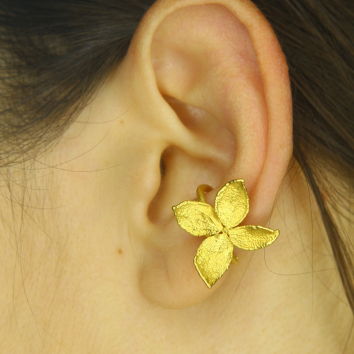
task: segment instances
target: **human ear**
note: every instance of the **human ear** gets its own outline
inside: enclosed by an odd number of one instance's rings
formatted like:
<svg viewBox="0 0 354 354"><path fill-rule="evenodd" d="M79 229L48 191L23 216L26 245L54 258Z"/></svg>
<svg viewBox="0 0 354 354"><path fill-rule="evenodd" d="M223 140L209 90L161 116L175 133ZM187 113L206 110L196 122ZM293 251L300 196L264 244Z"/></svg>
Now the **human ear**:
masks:
<svg viewBox="0 0 354 354"><path fill-rule="evenodd" d="M141 185L136 186L136 196L141 207L129 226L143 246L142 255L139 259L139 283L143 294L151 301L165 307L184 308L206 300L226 282L234 282L232 278L225 275L212 289L208 289L200 278L193 264L193 258L203 238L189 235L177 225L171 207L185 200L195 199L195 190L199 184L209 184L215 189L206 196L208 202L212 205L217 192L229 181L244 178L250 199L250 211L246 220L247 224L267 226L278 191L292 154L292 103L287 64L274 32L261 12L249 1L236 1L218 0L211 3L201 0L157 1L146 14L136 32L126 57L120 67L128 73L130 89L136 106L140 107L141 119L153 129L147 132L153 135L150 144L150 162L145 164ZM162 158L165 166L164 177L160 177L160 162ZM243 253L237 252L242 262Z"/></svg>

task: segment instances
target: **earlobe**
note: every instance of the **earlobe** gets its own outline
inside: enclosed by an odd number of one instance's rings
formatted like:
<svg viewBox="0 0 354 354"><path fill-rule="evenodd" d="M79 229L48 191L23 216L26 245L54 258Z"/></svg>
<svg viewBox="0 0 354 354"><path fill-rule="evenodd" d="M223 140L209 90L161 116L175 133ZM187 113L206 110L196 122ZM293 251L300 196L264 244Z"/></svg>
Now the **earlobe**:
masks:
<svg viewBox="0 0 354 354"><path fill-rule="evenodd" d="M211 4L198 0L184 1L158 1L146 15L134 38L126 60L130 61L133 87L137 87L136 96L140 105L151 107L154 117L152 123L159 132L161 142L155 142L168 148L163 155L166 172L159 190L146 208L151 222L146 228L145 244L146 251L142 261L140 279L142 292L151 300L161 306L180 308L191 306L208 298L222 285L224 278L211 290L205 288L193 265L193 258L201 241L190 237L177 226L171 208L184 200L191 200L198 185L203 183L212 185L215 189L207 195L207 202L212 205L217 192L229 181L243 178L250 196L250 211L246 220L247 224L266 226L292 152L292 128L291 95L286 62L272 29L257 8L250 2L224 0Z"/></svg>

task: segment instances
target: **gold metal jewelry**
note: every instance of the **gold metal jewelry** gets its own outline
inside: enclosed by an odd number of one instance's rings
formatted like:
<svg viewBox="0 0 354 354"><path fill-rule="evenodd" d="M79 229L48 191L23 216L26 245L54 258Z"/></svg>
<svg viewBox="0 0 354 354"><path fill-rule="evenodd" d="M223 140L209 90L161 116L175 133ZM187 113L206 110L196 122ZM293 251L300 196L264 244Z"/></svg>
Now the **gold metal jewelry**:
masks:
<svg viewBox="0 0 354 354"><path fill-rule="evenodd" d="M233 256L233 246L246 250L255 250L267 247L273 243L279 235L279 230L274 230L258 226L238 226L244 219L249 211L249 197L243 179L229 181L218 193L215 199L215 209L206 202L204 193L213 190L209 185L200 185L197 189L197 197L199 201L185 201L172 208L178 224L183 229L194 236L206 236L207 238L200 245L194 258L194 264L199 274L210 289L216 282L227 270L231 262L237 263L238 258Z"/></svg>

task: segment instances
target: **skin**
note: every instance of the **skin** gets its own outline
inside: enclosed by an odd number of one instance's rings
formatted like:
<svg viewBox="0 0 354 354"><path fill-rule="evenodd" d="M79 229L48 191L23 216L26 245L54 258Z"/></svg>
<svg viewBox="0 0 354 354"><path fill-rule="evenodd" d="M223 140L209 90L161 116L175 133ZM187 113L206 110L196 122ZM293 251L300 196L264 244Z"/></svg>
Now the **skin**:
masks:
<svg viewBox="0 0 354 354"><path fill-rule="evenodd" d="M39 155L22 164L2 171L1 195L0 282L3 286L0 291L0 353L6 353L300 353L342 353L349 333L352 317L318 211L303 174L292 157L292 102L286 61L274 33L263 15L248 1L217 1L212 6L201 0L159 1L148 11L135 34L127 56L58 142ZM250 212L243 224L260 225L280 230L280 238L268 249L251 252L234 250L241 262L231 267L211 290L206 287L194 268L193 258L203 238L189 235L177 226L171 207L182 201L195 199L196 186L207 183L215 189L205 196L211 206L218 190L227 182L238 178L244 178L250 198ZM160 172L161 155L166 166L164 176Z"/></svg>

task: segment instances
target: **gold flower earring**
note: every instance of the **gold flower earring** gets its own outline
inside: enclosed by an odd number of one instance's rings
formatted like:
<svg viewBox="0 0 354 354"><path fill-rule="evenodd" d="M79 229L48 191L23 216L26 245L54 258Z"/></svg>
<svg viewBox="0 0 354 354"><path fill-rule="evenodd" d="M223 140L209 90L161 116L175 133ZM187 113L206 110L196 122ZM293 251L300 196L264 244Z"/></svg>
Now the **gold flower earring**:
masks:
<svg viewBox="0 0 354 354"><path fill-rule="evenodd" d="M246 250L255 250L267 247L273 243L279 235L279 230L274 230L258 226L241 226L237 227L244 219L249 211L249 198L243 179L229 181L218 193L215 199L215 211L205 200L204 193L213 189L207 185L200 185L197 189L197 197L199 201L185 201L176 206L172 207L179 226L194 236L205 236L207 237L198 248L196 256L194 258L194 264L199 274L210 289L216 282L227 270L232 260L237 263L238 258L233 256L233 246Z"/></svg>

